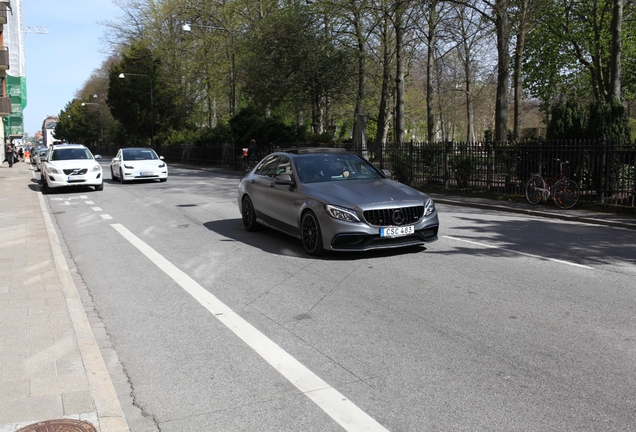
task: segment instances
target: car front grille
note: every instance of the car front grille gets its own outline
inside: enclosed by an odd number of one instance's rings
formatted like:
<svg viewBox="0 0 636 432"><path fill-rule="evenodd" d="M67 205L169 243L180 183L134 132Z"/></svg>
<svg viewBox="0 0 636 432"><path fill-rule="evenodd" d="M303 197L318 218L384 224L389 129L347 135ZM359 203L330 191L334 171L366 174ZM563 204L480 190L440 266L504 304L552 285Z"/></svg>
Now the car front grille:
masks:
<svg viewBox="0 0 636 432"><path fill-rule="evenodd" d="M356 234L340 234L334 237L332 244L333 249L338 250L362 250L381 249L397 247L420 245L437 240L437 236L439 227L435 225L417 231L413 234L408 236L391 238L383 238L378 235Z"/></svg>
<svg viewBox="0 0 636 432"><path fill-rule="evenodd" d="M369 210L363 212L363 215L368 224L374 226L385 227L407 225L415 223L421 219L424 213L424 206L416 206L412 207L392 208L387 209Z"/></svg>
<svg viewBox="0 0 636 432"><path fill-rule="evenodd" d="M86 174L88 170L86 168L84 169L65 169L63 170L64 174L69 175L82 175Z"/></svg>

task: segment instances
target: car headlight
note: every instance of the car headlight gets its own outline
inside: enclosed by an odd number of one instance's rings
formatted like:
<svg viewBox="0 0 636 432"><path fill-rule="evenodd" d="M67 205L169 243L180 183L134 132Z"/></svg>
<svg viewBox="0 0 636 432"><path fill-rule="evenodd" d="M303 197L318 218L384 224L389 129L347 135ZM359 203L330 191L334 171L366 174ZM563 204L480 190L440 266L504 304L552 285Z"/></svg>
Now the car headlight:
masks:
<svg viewBox="0 0 636 432"><path fill-rule="evenodd" d="M424 216L427 216L431 214L435 211L435 206L433 200L430 198L429 197L424 207Z"/></svg>
<svg viewBox="0 0 636 432"><path fill-rule="evenodd" d="M164 163L161 164L157 167L162 168L163 168L167 165Z"/></svg>
<svg viewBox="0 0 636 432"><path fill-rule="evenodd" d="M134 169L134 167L130 165L124 164L124 168L129 169Z"/></svg>
<svg viewBox="0 0 636 432"><path fill-rule="evenodd" d="M360 221L356 214L353 210L342 207L330 205L326 205L325 209L328 214L335 219L344 221L349 222L360 222Z"/></svg>
<svg viewBox="0 0 636 432"><path fill-rule="evenodd" d="M99 165L97 165L92 168L92 172L97 172L101 171L101 166Z"/></svg>
<svg viewBox="0 0 636 432"><path fill-rule="evenodd" d="M56 169L57 168L51 167L47 167L47 170L49 174L61 174L61 172Z"/></svg>

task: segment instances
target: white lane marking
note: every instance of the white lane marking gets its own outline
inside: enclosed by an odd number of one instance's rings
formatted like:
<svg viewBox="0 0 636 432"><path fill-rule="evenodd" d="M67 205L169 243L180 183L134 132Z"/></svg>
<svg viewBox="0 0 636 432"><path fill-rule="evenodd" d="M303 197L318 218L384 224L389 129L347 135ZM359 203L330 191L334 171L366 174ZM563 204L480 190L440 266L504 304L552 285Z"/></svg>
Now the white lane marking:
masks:
<svg viewBox="0 0 636 432"><path fill-rule="evenodd" d="M100 215L103 219L108 220L114 219L109 215L107 214L102 214Z"/></svg>
<svg viewBox="0 0 636 432"><path fill-rule="evenodd" d="M590 269L594 269L592 267L571 262L538 255L521 252L497 246L487 244L464 239L450 236L442 236L445 238L458 241L476 245L484 247L489 248L497 249L516 254L520 255L554 262L568 265L581 268Z"/></svg>
<svg viewBox="0 0 636 432"><path fill-rule="evenodd" d="M92 209L93 210L97 212L97 211L101 211L103 210L99 207L91 207Z"/></svg>
<svg viewBox="0 0 636 432"><path fill-rule="evenodd" d="M131 232L121 224L111 224L120 234L177 283L228 328L234 333L295 386L315 403L347 431L388 431L385 428L353 403L255 328L195 281Z"/></svg>
<svg viewBox="0 0 636 432"><path fill-rule="evenodd" d="M85 201L85 204L89 205L93 205L95 203L92 201Z"/></svg>

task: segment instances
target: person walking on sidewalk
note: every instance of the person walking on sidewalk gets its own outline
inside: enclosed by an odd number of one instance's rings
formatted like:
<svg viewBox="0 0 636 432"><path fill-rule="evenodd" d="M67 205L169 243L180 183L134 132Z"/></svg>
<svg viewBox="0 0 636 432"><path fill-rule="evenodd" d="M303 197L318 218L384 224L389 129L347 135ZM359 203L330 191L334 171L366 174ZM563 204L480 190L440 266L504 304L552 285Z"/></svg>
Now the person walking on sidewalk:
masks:
<svg viewBox="0 0 636 432"><path fill-rule="evenodd" d="M14 151L11 145L10 144L7 148L6 155L7 160L10 168L14 167L13 166L14 160L14 155L15 157Z"/></svg>

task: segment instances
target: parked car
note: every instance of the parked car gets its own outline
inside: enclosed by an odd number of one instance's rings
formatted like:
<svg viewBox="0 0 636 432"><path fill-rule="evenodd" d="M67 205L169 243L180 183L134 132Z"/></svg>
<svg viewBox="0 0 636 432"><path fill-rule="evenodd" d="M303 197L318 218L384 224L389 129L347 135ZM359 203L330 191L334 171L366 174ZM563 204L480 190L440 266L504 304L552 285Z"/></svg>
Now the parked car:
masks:
<svg viewBox="0 0 636 432"><path fill-rule="evenodd" d="M422 192L388 178L389 173L380 170L357 154L334 149L314 148L276 152L267 156L249 173L241 180L238 189L238 203L245 229L252 232L264 224L300 239L307 253L315 256L327 251L362 251L420 245L437 240L439 221L433 200Z"/></svg>
<svg viewBox="0 0 636 432"><path fill-rule="evenodd" d="M48 147L38 147L38 148L34 150L31 157L32 163L36 165L36 170L39 171L41 170L41 164L42 160L46 157L46 152L48 151Z"/></svg>
<svg viewBox="0 0 636 432"><path fill-rule="evenodd" d="M88 148L80 144L64 144L50 147L41 163L41 178L43 189L45 193L52 189L64 187L85 185L94 187L97 192L103 190L103 180L102 169L100 165L97 161L101 156L92 154Z"/></svg>
<svg viewBox="0 0 636 432"><path fill-rule="evenodd" d="M158 156L154 150L150 148L145 148L131 147L129 148L123 148L119 150L115 158L112 159L110 166L111 177L113 180L118 179L122 184L134 180L143 180L158 179L162 182L167 181L168 175L168 167L164 160L163 156Z"/></svg>

